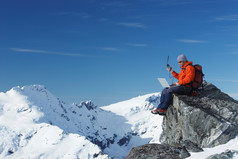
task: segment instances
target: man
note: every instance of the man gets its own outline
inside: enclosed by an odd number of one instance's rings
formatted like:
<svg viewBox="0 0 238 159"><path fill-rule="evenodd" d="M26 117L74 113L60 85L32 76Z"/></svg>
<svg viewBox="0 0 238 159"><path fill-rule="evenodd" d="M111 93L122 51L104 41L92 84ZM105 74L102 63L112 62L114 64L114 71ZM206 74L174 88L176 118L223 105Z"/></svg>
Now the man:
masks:
<svg viewBox="0 0 238 159"><path fill-rule="evenodd" d="M172 101L172 94L174 93L188 95L191 93L192 89L191 84L195 77L195 68L192 66L193 62L189 62L184 54L178 56L177 60L181 68L180 72L179 74L175 72L172 68L173 67L168 67L167 69L177 80L178 78L178 82L171 85L171 86L164 89L163 89L160 100L160 105L159 103L158 107L153 110L152 111L153 114L165 115L167 111L167 109L171 103Z"/></svg>

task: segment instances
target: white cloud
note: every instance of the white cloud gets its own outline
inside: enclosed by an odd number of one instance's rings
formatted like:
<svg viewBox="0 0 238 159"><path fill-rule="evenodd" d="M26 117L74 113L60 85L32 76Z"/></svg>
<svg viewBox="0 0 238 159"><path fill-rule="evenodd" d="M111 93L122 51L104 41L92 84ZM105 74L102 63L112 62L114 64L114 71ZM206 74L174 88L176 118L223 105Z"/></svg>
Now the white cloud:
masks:
<svg viewBox="0 0 238 159"><path fill-rule="evenodd" d="M138 44L127 43L126 45L132 46L135 47L147 47L148 45L147 44L137 43Z"/></svg>
<svg viewBox="0 0 238 159"><path fill-rule="evenodd" d="M238 21L238 15L230 15L226 16L223 16L215 18L216 21Z"/></svg>
<svg viewBox="0 0 238 159"><path fill-rule="evenodd" d="M103 50L108 51L119 51L119 49L117 48L109 47L100 48Z"/></svg>
<svg viewBox="0 0 238 159"><path fill-rule="evenodd" d="M199 40L185 39L178 39L177 41L185 43L206 43L206 41Z"/></svg>
<svg viewBox="0 0 238 159"><path fill-rule="evenodd" d="M12 50L16 52L29 53L45 54L60 55L66 56L70 56L79 57L86 56L88 55L80 54L65 53L63 52L56 52L41 50L30 49L18 48L9 48Z"/></svg>
<svg viewBox="0 0 238 159"><path fill-rule="evenodd" d="M143 29L147 28L146 25L145 25L141 23L127 22L123 22L121 23L116 23L119 25L128 27L139 28Z"/></svg>

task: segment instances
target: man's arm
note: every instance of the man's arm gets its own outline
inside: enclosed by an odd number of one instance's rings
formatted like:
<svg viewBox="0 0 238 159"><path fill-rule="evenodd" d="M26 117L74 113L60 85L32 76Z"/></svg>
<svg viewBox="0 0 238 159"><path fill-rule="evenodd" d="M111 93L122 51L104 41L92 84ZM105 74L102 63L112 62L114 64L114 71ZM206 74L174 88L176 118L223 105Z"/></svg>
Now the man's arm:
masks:
<svg viewBox="0 0 238 159"><path fill-rule="evenodd" d="M172 74L176 79L179 79L179 74L177 72L173 71Z"/></svg>

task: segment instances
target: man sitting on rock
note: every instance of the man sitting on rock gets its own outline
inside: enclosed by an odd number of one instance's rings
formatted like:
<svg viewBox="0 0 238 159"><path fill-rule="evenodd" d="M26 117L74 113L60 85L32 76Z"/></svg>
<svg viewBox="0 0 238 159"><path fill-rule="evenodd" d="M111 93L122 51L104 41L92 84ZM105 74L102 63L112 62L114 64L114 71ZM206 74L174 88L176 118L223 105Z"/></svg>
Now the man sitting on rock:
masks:
<svg viewBox="0 0 238 159"><path fill-rule="evenodd" d="M195 68L192 66L193 62L188 62L186 56L182 54L178 56L177 60L181 68L180 72L179 74L175 72L172 68L173 67L168 67L167 69L177 80L178 78L178 82L173 84L169 87L164 88L162 92L160 100L160 105L159 103L158 107L153 110L152 111L153 114L165 115L167 111L167 109L171 103L172 101L172 94L175 93L179 94L188 95L190 94L192 90L191 83L194 79L195 75Z"/></svg>

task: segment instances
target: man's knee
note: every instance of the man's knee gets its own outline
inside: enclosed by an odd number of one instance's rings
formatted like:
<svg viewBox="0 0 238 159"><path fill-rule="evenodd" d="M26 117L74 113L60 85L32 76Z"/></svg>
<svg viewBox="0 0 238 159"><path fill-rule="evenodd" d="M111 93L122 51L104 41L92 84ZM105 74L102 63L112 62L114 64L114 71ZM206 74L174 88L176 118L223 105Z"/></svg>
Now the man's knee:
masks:
<svg viewBox="0 0 238 159"><path fill-rule="evenodd" d="M176 92L176 91L175 87L170 87L167 91L167 93L171 93L171 94Z"/></svg>
<svg viewBox="0 0 238 159"><path fill-rule="evenodd" d="M162 90L162 94L166 94L169 88L170 87L167 87Z"/></svg>

